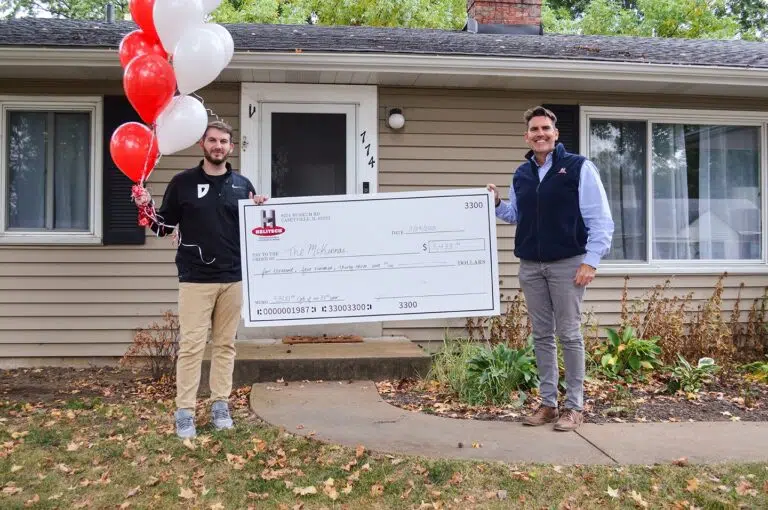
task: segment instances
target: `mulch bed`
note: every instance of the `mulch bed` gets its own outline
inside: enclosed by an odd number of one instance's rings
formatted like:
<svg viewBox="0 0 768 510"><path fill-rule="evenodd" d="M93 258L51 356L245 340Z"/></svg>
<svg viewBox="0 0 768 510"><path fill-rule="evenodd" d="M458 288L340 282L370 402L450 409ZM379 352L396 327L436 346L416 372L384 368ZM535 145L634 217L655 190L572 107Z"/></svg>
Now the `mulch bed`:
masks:
<svg viewBox="0 0 768 510"><path fill-rule="evenodd" d="M589 381L585 383L584 422L603 423L715 421L768 421L768 385L723 378L705 387L697 394L690 396L679 394L671 395L666 392L666 381L653 380L645 384L622 385L622 390L617 393L615 384L601 381ZM472 407L460 402L447 391L436 383L426 383L416 380L405 379L397 381L382 381L377 383L378 392L387 403L404 409L452 418L519 422L539 404L537 396L530 396L523 405L489 406Z"/></svg>
<svg viewBox="0 0 768 510"><path fill-rule="evenodd" d="M106 403L124 402L129 398L137 397L153 399L165 399L172 398L176 390L170 385L152 381L147 370L110 367L72 368L52 367L44 368L0 370L0 401L39 403L47 403L86 398L98 399Z"/></svg>

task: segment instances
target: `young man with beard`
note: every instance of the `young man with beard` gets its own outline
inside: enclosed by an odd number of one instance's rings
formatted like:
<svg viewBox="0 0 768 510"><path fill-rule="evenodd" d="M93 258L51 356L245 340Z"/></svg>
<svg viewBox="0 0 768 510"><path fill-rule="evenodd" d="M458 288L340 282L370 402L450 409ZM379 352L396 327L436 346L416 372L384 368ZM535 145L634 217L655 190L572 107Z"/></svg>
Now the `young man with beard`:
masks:
<svg viewBox="0 0 768 510"><path fill-rule="evenodd" d="M238 200L250 198L258 205L268 200L265 196L257 195L251 182L241 174L233 171L227 160L233 149L231 126L217 120L209 124L200 142L204 157L197 166L176 174L167 186L161 208L157 211L158 221L150 227L160 236L170 235L178 224L179 244L175 258L179 280L178 304L180 327L179 353L176 369L176 433L181 438L195 437L196 433L194 418L196 398L200 380L202 361L210 327L212 335L212 356L209 381L212 404L212 423L217 430L233 427L228 404L231 391L235 354L234 340L241 315L242 297Z"/></svg>
<svg viewBox="0 0 768 510"><path fill-rule="evenodd" d="M525 112L526 131L524 138L531 150L525 156L526 161L513 174L508 201L501 201L495 185L489 184L487 188L495 193L496 216L504 221L517 225L514 254L520 259L518 279L525 298L533 330L535 352L540 379L542 404L532 415L524 419L524 425L537 426L555 422L554 430L573 431L583 422L583 384L585 369L584 341L581 331L581 306L586 287L594 278L600 260L609 252L614 226L606 194L597 169L592 162L580 155L568 153L558 139L555 115L548 109L538 106ZM558 411L558 382L559 376L555 332L559 337L564 356L566 387L565 410L561 415Z"/></svg>

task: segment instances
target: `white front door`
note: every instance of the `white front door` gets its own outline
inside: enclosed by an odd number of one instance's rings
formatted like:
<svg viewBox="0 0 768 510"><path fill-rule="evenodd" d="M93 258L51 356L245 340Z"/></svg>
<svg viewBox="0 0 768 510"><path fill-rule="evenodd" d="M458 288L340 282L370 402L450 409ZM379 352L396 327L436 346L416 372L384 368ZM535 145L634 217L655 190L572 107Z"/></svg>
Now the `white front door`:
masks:
<svg viewBox="0 0 768 510"><path fill-rule="evenodd" d="M243 174L251 180L259 193L278 198L287 197L373 193L377 191L378 139L377 90L375 86L258 83L243 83L241 94L241 142L240 167ZM320 326L308 326L277 328L240 328L237 338L279 338L290 335L322 335L356 334L367 337L381 336L382 323L360 323Z"/></svg>

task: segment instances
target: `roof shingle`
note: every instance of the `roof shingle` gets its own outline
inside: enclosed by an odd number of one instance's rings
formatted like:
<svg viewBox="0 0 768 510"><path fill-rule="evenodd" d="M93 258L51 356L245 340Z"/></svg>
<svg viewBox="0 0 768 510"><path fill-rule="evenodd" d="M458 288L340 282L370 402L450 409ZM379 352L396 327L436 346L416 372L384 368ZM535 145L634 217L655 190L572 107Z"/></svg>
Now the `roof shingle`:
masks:
<svg viewBox="0 0 768 510"><path fill-rule="evenodd" d="M511 57L537 59L555 59L751 68L768 68L768 44L759 42L695 39L676 39L611 36L484 34L445 30L343 26L244 24L226 24L238 52L293 52L298 49L304 52L375 53L493 57ZM0 46L75 48L117 48L123 36L138 27L131 21L105 22L23 18L0 21Z"/></svg>

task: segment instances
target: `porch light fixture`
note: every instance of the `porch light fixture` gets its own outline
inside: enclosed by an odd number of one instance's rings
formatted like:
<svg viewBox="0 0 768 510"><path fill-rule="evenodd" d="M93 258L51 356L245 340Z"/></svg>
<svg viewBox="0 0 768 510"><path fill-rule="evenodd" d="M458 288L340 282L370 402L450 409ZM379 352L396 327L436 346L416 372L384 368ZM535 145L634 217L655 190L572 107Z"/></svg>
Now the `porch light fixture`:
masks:
<svg viewBox="0 0 768 510"><path fill-rule="evenodd" d="M389 127L395 130L399 130L403 127L405 123L405 119L402 112L399 108L394 108L389 110L388 115L388 123Z"/></svg>

